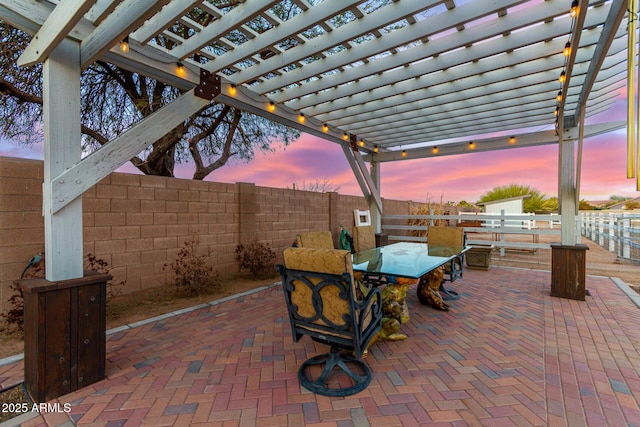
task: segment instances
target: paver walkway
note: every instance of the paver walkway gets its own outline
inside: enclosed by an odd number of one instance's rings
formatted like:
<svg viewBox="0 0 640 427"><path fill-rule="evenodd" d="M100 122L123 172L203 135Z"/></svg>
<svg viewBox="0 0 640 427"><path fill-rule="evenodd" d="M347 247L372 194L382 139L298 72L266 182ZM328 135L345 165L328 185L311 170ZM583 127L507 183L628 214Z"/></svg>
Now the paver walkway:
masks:
<svg viewBox="0 0 640 427"><path fill-rule="evenodd" d="M89 425L94 426L185 425L220 426L416 426L420 425L551 426L640 426L640 310L624 291L625 285L604 277L587 277L587 287L591 294L585 302L549 297L550 272L493 267L488 272L465 270L464 278L450 286L463 296L451 303L451 311L444 312L420 305L413 291L407 298L412 319L402 329L409 337L406 341L376 343L366 359L374 374L372 384L361 393L345 398L328 398L300 389L296 372L302 361L327 349L306 337L293 344L279 286L107 336L107 379L57 400L60 404L71 403L70 413L25 414L6 425L39 426ZM0 367L0 384L21 374L22 362Z"/></svg>

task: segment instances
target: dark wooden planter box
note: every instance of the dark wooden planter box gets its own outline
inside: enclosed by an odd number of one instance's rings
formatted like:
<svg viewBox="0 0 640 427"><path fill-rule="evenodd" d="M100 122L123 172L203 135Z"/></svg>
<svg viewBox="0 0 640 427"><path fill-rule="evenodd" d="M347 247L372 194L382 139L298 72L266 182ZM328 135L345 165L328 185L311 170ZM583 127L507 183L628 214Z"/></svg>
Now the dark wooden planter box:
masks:
<svg viewBox="0 0 640 427"><path fill-rule="evenodd" d="M589 247L583 244L571 245L563 245L556 243L552 243L552 262L551 295L553 296L577 300L584 301L586 296L586 290L585 286L586 276L586 252Z"/></svg>
<svg viewBox="0 0 640 427"><path fill-rule="evenodd" d="M24 293L24 321L25 337L24 378L26 388L34 402L41 403L71 392L103 379L105 374L106 310L106 283L113 278L109 275L92 273L85 273L85 277L54 282L39 278L21 280L17 282Z"/></svg>

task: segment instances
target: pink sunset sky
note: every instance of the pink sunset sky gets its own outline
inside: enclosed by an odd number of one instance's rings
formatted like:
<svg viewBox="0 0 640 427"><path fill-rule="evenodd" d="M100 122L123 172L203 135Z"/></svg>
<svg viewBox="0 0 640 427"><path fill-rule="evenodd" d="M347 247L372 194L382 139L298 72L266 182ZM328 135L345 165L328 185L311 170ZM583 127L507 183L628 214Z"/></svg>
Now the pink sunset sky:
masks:
<svg viewBox="0 0 640 427"><path fill-rule="evenodd" d="M557 144L538 147L516 148L501 151L481 152L462 155L384 163L381 168L381 194L384 198L422 202L427 200L453 202L464 200L474 203L483 194L495 187L516 183L529 186L550 197L557 196L558 157ZM299 187L317 182L328 182L342 194L361 195L361 190L341 148L336 144L304 133L300 139L284 149L278 143L276 152L256 154L255 159L249 163L233 162L212 173L206 180L229 183L250 182L260 186L283 188ZM626 128L618 131L585 140L583 151L581 199L592 200L606 200L612 195L638 197L640 193L636 191L635 180L626 178ZM42 159L42 147L37 145L27 147L0 140L0 156ZM610 109L587 121L593 123L626 119L626 99L621 99ZM181 178L189 178L193 170L189 165L180 165L175 174ZM119 169L124 172L138 173L134 167L128 164Z"/></svg>

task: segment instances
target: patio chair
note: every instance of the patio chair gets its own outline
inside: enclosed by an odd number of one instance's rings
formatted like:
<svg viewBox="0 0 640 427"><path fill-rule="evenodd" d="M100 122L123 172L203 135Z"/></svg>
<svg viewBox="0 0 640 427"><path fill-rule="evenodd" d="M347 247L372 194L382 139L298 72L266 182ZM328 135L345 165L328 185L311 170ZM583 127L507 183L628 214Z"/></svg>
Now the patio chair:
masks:
<svg viewBox="0 0 640 427"><path fill-rule="evenodd" d="M334 244L332 235L331 231L316 231L312 232L301 233L296 236L297 247L304 248L331 249L334 249Z"/></svg>
<svg viewBox="0 0 640 427"><path fill-rule="evenodd" d="M357 225L353 227L353 243L355 252L360 252L375 248L376 246L375 235L375 231L372 225L357 226ZM364 273L361 279L369 288L385 285L396 280L392 277L388 277L378 274ZM372 262L381 262L380 255L370 261Z"/></svg>
<svg viewBox="0 0 640 427"><path fill-rule="evenodd" d="M375 288L364 297L354 281L350 252L345 250L302 248L286 248L283 253L285 264L276 266L280 274L294 341L298 342L304 334L314 340L331 346L330 352L310 358L301 365L298 371L298 377L301 385L312 392L327 396L348 396L364 390L371 381L371 370L362 359L368 347L381 328L381 293Z"/></svg>
<svg viewBox="0 0 640 427"><path fill-rule="evenodd" d="M462 228L447 226L429 226L428 231L427 240L429 255L440 256L455 256L450 262L444 265L445 269L445 278L448 274L448 280L452 282L459 278L462 278L463 270L464 253L462 253L466 243L466 236Z"/></svg>
<svg viewBox="0 0 640 427"><path fill-rule="evenodd" d="M375 236L375 231L372 225L368 225L364 226L353 226L353 240L355 252L359 252L374 248L376 247Z"/></svg>

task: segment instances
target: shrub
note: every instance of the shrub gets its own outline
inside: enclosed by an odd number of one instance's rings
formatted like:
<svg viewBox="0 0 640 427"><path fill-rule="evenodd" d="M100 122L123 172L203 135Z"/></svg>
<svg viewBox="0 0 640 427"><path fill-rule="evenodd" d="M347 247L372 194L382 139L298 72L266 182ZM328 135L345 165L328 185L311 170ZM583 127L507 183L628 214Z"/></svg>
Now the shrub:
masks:
<svg viewBox="0 0 640 427"><path fill-rule="evenodd" d="M93 255L94 254L89 253L86 257L84 265L85 270L89 270L104 274L110 274L111 269L106 261ZM106 285L107 299L107 305L111 298L113 298L120 294L126 283L126 280L122 280L119 282L115 283L109 280Z"/></svg>
<svg viewBox="0 0 640 427"><path fill-rule="evenodd" d="M185 241L183 246L178 253L175 261L171 264L164 264L163 270L171 269L173 276L173 282L178 293L185 296L193 296L206 294L208 290L220 284L218 272L211 267L207 263L211 257L211 252L209 248L205 254L198 254L199 240L198 236L194 233L189 240Z"/></svg>
<svg viewBox="0 0 640 427"><path fill-rule="evenodd" d="M11 283L10 289L15 292L8 300L10 307L6 312L0 313L0 318L2 318L9 330L22 334L24 331L24 297L22 289L15 283Z"/></svg>
<svg viewBox="0 0 640 427"><path fill-rule="evenodd" d="M261 243L254 239L253 241L246 244L241 243L237 245L235 261L239 263L240 269L248 269L256 279L265 279L275 276L275 265L276 253L270 247L268 243Z"/></svg>
<svg viewBox="0 0 640 427"><path fill-rule="evenodd" d="M447 214L446 204L443 201L443 196L441 195L439 203L433 202L429 193L427 193L427 199L425 203L416 204L411 203L409 207L409 215L443 215ZM416 219L418 218L408 220L408 225L415 227L429 227L431 224L431 220L425 219ZM427 229L411 229L407 234L414 237L427 237ZM437 219L432 221L434 226L445 226L449 225L449 221L444 219Z"/></svg>
<svg viewBox="0 0 640 427"><path fill-rule="evenodd" d="M4 323L12 330L23 333L24 315L24 297L22 289L14 282L9 288L15 292L8 300L10 307L6 312L0 313L0 318L4 318ZM41 278L45 276L45 258L44 253L40 253L33 258L24 270L20 279L27 278ZM109 274L111 269L106 261L90 253L86 255L83 268L105 274ZM126 283L126 279L116 283L109 281L107 283L107 305L110 299L118 295Z"/></svg>

